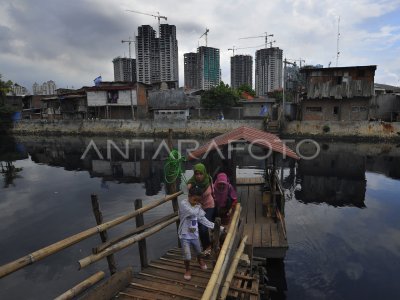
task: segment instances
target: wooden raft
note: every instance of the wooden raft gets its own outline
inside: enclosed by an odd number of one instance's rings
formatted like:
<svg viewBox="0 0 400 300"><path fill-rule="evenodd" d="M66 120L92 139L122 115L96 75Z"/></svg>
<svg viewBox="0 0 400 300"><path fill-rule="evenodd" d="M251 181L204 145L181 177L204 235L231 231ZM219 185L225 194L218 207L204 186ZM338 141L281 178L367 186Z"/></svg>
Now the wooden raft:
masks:
<svg viewBox="0 0 400 300"><path fill-rule="evenodd" d="M283 232L282 226L279 220L276 222L270 217L263 216L262 197L262 191L263 177L256 177L254 178L237 178L237 191L242 207L242 212L241 216L245 224L244 231L244 235L248 235L247 245L253 249L253 256L268 258L284 258L288 248L288 244ZM283 218L283 222L285 222L284 217Z"/></svg>
<svg viewBox="0 0 400 300"><path fill-rule="evenodd" d="M122 290L116 295L115 299L201 299L211 275L213 268L213 262L209 259L205 259L208 269L206 270L201 270L195 257L192 254L191 270L192 268L192 279L189 281L184 280L183 275L185 270L182 258L182 253L180 248L173 248L160 258L153 261L139 273L134 275L126 288ZM258 280L252 277L238 273L234 276L228 295L237 297L243 295L247 295L246 299L258 299Z"/></svg>

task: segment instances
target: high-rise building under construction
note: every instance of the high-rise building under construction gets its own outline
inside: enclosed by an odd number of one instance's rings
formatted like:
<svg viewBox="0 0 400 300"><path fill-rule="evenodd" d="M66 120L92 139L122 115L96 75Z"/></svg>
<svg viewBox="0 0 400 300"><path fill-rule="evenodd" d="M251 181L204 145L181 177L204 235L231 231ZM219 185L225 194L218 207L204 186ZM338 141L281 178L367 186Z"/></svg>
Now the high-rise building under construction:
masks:
<svg viewBox="0 0 400 300"><path fill-rule="evenodd" d="M178 87L178 43L176 39L176 29L175 25L161 24L159 29L160 31L160 38L156 38L156 33L150 25L143 25L138 28L138 35L136 38L136 65L137 81L148 84L163 82L175 82L175 86Z"/></svg>
<svg viewBox="0 0 400 300"><path fill-rule="evenodd" d="M219 85L221 80L220 63L220 53L219 49L210 47L201 46L197 49L199 72L199 88L204 90L208 90L212 87Z"/></svg>
<svg viewBox="0 0 400 300"><path fill-rule="evenodd" d="M236 89L240 87L241 85L246 84L252 87L252 77L253 63L252 56L248 55L236 55L231 57L231 87Z"/></svg>
<svg viewBox="0 0 400 300"><path fill-rule="evenodd" d="M177 82L179 81L178 58L178 42L176 38L176 29L175 25L161 24L159 29L160 31L159 45L160 57L160 76L162 82L169 82L173 81Z"/></svg>
<svg viewBox="0 0 400 300"><path fill-rule="evenodd" d="M188 53L184 54L185 68L184 67L185 75L185 87L187 88L208 90L213 87L218 85L221 81L220 62L220 54L219 49L210 47L201 46L197 48L197 53Z"/></svg>
<svg viewBox="0 0 400 300"><path fill-rule="evenodd" d="M272 47L261 49L256 51L255 66L255 89L257 96L265 96L270 92L282 88L282 61L283 51L277 47Z"/></svg>
<svg viewBox="0 0 400 300"><path fill-rule="evenodd" d="M117 57L113 59L114 71L114 81L123 81L130 82L128 81L136 82L136 60L134 59Z"/></svg>
<svg viewBox="0 0 400 300"><path fill-rule="evenodd" d="M187 89L199 89L199 77L198 70L197 53L196 53L190 52L192 53L185 53L184 56L184 87Z"/></svg>

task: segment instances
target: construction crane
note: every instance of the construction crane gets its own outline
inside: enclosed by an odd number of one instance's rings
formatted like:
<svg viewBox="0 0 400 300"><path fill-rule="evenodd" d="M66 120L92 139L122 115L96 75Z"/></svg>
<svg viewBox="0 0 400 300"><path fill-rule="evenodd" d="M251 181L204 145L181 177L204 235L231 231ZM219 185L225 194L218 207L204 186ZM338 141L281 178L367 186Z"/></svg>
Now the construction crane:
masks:
<svg viewBox="0 0 400 300"><path fill-rule="evenodd" d="M235 51L238 50L247 49L254 48L258 48L264 46L262 45L258 45L256 46L244 47L236 48L234 45L233 47L228 49L228 51L233 51L233 56L235 56Z"/></svg>
<svg viewBox="0 0 400 300"><path fill-rule="evenodd" d="M205 36L206 48L207 46L208 41L207 38L209 30L207 27L206 30L199 38L199 39L203 37L204 36Z"/></svg>
<svg viewBox="0 0 400 300"><path fill-rule="evenodd" d="M262 37L265 38L265 48L267 48L268 44L268 37L272 37L274 36L273 34L269 34L266 32L265 31L265 35L257 36L248 37L238 38L241 39L247 39L258 38Z"/></svg>
<svg viewBox="0 0 400 300"><path fill-rule="evenodd" d="M270 48L272 48L272 44L276 42L276 40L272 41L270 41L269 44L270 44Z"/></svg>
<svg viewBox="0 0 400 300"><path fill-rule="evenodd" d="M166 19L164 20L167 21L167 17L165 16L161 16L159 12L157 12L157 15L149 14L150 13L145 13L133 10L126 10L126 11L140 14L154 17L154 18L158 19L158 36L156 37L160 37L159 36L160 20L162 19Z"/></svg>

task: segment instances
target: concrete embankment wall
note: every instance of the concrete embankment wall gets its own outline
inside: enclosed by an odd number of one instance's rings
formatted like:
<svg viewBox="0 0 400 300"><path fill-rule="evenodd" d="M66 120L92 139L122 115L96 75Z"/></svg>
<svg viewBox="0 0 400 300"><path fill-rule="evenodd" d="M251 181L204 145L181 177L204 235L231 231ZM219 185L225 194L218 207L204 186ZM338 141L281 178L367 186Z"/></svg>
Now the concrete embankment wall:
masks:
<svg viewBox="0 0 400 300"><path fill-rule="evenodd" d="M226 120L222 121L216 120L192 120L188 122L159 122L148 120L143 121L123 120L58 120L47 122L40 120L23 120L15 124L12 130L13 134L54 135L109 135L132 136L149 135L166 136L170 128L173 130L174 134L178 134L190 136L211 136L223 133L242 126L250 126L255 128L262 129L262 120Z"/></svg>
<svg viewBox="0 0 400 300"><path fill-rule="evenodd" d="M285 123L284 135L295 136L307 136L320 137L335 138L339 137L346 138L355 138L390 139L400 139L400 122L389 123L376 121L372 122L366 121L354 121L350 122L342 121L329 121L325 122L321 121L293 121Z"/></svg>
<svg viewBox="0 0 400 300"><path fill-rule="evenodd" d="M263 125L261 120L192 120L188 122L175 122L144 120L146 121L118 120L58 120L47 122L40 120L23 120L13 126L15 127L11 130L14 134L45 135L85 135L89 136L102 135L133 136L139 136L154 135L162 137L167 135L170 128L172 129L175 135L188 136L203 136L207 137L221 134L244 125L253 127L259 129L263 129ZM325 122L317 121L294 121L286 123L282 135L293 137L338 138L351 139L400 139L400 122L387 123L383 122L353 121L355 122L329 121Z"/></svg>

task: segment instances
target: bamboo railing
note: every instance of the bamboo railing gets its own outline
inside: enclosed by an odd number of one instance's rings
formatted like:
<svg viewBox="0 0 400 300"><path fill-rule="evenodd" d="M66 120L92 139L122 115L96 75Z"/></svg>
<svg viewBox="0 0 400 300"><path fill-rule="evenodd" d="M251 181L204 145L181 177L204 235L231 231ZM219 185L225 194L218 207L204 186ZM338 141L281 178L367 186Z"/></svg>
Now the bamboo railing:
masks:
<svg viewBox="0 0 400 300"><path fill-rule="evenodd" d="M83 240L89 237L120 224L164 203L177 198L183 192L179 191L179 192L167 196L135 211L99 225L95 227L93 227L74 235L31 253L10 263L0 266L0 278L8 275L24 267L58 252Z"/></svg>
<svg viewBox="0 0 400 300"><path fill-rule="evenodd" d="M224 299L226 298L233 278L237 268L239 261L240 258L243 253L247 239L247 235L245 235L242 240L238 249L235 255L232 263L228 272L224 285L223 285L219 299Z"/></svg>
<svg viewBox="0 0 400 300"><path fill-rule="evenodd" d="M222 280L225 274L226 269L230 258L230 253L232 249L234 239L234 235L237 231L237 227L239 223L241 207L239 203L236 206L234 214L230 225L223 245L220 251L217 261L202 297L201 300L212 300L216 299L219 291Z"/></svg>
<svg viewBox="0 0 400 300"><path fill-rule="evenodd" d="M179 220L179 216L175 216L169 220L161 223L142 233L126 239L119 242L105 249L101 252L97 254L93 254L84 258L79 261L79 268L81 269L107 256L125 248L135 243L140 241L153 234L159 231L169 225Z"/></svg>
<svg viewBox="0 0 400 300"><path fill-rule="evenodd" d="M65 300L72 299L81 293L101 280L105 277L105 273L103 271L99 271L85 280L56 298L53 300Z"/></svg>

